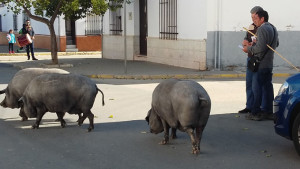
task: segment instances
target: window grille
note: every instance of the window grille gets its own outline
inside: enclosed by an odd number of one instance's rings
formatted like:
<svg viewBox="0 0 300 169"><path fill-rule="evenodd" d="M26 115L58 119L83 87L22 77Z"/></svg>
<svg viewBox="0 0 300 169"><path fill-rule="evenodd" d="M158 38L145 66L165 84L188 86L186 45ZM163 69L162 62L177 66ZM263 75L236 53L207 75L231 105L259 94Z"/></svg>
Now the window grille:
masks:
<svg viewBox="0 0 300 169"><path fill-rule="evenodd" d="M28 13L23 12L23 24L26 24L26 20L29 20L30 22L30 19L28 15L26 14Z"/></svg>
<svg viewBox="0 0 300 169"><path fill-rule="evenodd" d="M110 13L110 34L113 35L122 35L122 22L121 9L119 8L114 11L111 10Z"/></svg>
<svg viewBox="0 0 300 169"><path fill-rule="evenodd" d="M177 34L178 36L177 29L177 0L160 0L159 3L159 23L160 39L166 39L173 40L177 40Z"/></svg>
<svg viewBox="0 0 300 169"><path fill-rule="evenodd" d="M101 34L101 16L97 15L87 15L86 20L86 31L85 29L86 35L96 35Z"/></svg>
<svg viewBox="0 0 300 169"><path fill-rule="evenodd" d="M17 15L15 14L13 14L13 29L14 31L18 31L17 17Z"/></svg>

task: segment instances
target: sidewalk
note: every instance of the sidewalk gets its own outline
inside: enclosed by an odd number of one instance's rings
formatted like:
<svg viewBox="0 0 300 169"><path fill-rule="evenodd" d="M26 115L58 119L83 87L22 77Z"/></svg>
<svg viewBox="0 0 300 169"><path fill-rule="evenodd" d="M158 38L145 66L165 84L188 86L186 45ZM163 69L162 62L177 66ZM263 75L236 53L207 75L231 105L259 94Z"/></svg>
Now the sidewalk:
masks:
<svg viewBox="0 0 300 169"><path fill-rule="evenodd" d="M91 78L112 79L162 79L171 78L192 79L215 78L241 78L245 77L245 67L239 67L229 71L221 71L217 70L201 71L177 67L154 63L141 61L127 61L127 71L125 74L125 64L124 60L105 59L101 58L101 52L87 52L67 53L65 52L59 53L59 65L51 65L51 56L50 52L36 49L35 56L40 60L34 61L30 60L28 61L25 53L21 54L14 54L10 55L6 53L1 53L1 45L0 47L0 63L7 63L12 65L21 69L32 67L51 68L60 68L68 71L74 73L85 75ZM274 67L274 77L288 77L297 73L295 69Z"/></svg>

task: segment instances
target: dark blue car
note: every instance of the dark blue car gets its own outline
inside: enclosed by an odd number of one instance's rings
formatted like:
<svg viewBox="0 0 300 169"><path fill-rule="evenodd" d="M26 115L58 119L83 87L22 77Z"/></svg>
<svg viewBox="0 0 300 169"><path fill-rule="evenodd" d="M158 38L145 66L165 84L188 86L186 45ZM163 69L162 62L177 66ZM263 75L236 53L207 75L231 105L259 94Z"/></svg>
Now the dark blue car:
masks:
<svg viewBox="0 0 300 169"><path fill-rule="evenodd" d="M277 96L275 97L273 107L275 115L275 120L274 118L275 125L275 129L276 133L288 139L292 140L297 151L300 156L300 73L299 73L288 78L281 87L279 91Z"/></svg>

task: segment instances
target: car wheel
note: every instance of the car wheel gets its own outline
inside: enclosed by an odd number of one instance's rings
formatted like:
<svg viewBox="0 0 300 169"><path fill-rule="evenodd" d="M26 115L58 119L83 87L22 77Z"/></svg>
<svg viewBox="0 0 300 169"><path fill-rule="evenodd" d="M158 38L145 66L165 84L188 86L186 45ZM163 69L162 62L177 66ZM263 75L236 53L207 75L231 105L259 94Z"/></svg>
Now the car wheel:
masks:
<svg viewBox="0 0 300 169"><path fill-rule="evenodd" d="M298 154L299 156L300 154L300 114L299 112L294 122L292 130L292 137L294 144L295 147Z"/></svg>

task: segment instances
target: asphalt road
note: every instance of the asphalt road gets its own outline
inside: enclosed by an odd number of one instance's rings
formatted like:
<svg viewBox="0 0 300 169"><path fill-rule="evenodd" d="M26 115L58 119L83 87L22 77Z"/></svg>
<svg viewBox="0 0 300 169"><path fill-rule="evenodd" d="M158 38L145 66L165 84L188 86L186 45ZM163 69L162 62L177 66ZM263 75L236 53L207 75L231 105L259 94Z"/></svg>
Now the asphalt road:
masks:
<svg viewBox="0 0 300 169"><path fill-rule="evenodd" d="M95 130L89 133L87 132L88 120L80 127L76 125L77 116L66 114L65 118L68 124L66 128L61 128L58 122L53 121L57 116L53 113L47 113L42 120L42 124L38 130L29 128L34 123L34 119L24 122L20 122L17 109L11 109L0 107L0 167L8 169L54 169L64 169L68 168L77 169L87 168L91 169L140 168L146 169L161 168L168 169L185 168L190 169L197 168L230 169L252 169L256 168L269 169L279 168L298 169L300 165L300 158L294 149L292 142L275 134L272 121L266 121L258 122L245 120L243 115L239 115L235 112L245 107L245 83L242 79L226 80L214 79L197 81L208 91L212 101L212 111L201 142L201 153L197 156L191 154L191 144L188 135L182 132L178 132L178 139L172 140L169 145L162 146L158 144L163 138L162 134L155 135L148 132L149 128L144 119L151 104L151 93L160 80L151 81L121 80L104 80L96 79L97 85L105 94L106 106L102 107L100 93L96 99L92 111L95 115ZM18 70L5 64L0 64L0 89L5 88L10 79ZM273 85L276 94L283 80L281 79ZM5 95L0 95L1 102Z"/></svg>

